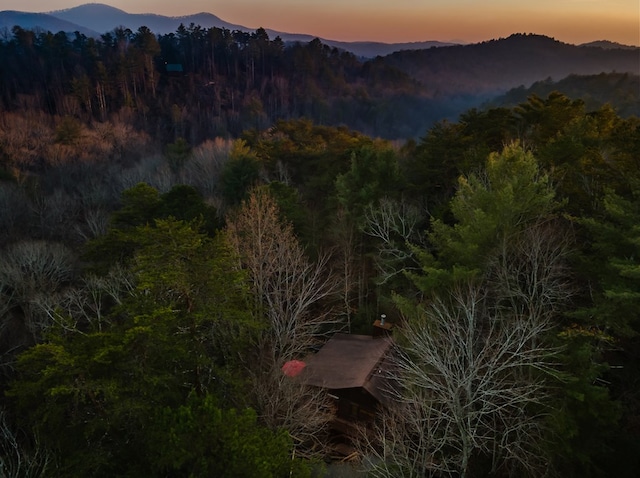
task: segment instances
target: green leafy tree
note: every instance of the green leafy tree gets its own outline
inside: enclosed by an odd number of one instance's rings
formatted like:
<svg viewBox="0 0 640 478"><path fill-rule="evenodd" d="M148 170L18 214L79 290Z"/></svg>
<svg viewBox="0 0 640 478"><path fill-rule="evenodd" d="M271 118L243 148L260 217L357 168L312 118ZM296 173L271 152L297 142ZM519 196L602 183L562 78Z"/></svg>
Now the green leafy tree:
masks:
<svg viewBox="0 0 640 478"><path fill-rule="evenodd" d="M270 174L282 180L284 175L288 178L287 182L299 190L303 201L314 206L323 206L332 194L337 175L348 171L353 151L361 147L372 144L372 139L361 134L343 127L338 128L314 125L310 120L298 120L294 121L279 121L267 132L258 139L255 149Z"/></svg>
<svg viewBox="0 0 640 478"><path fill-rule="evenodd" d="M201 221L202 225L202 231L207 233L212 236L222 226L222 222L218 215L216 208L205 203L203 196L194 188L188 185L178 185L160 196L160 204L157 213L157 218L166 218L170 217L189 222L194 221Z"/></svg>
<svg viewBox="0 0 640 478"><path fill-rule="evenodd" d="M74 118L66 116L61 121L56 129L55 138L55 142L65 145L73 145L78 143L82 135L82 124Z"/></svg>
<svg viewBox="0 0 640 478"><path fill-rule="evenodd" d="M574 348L580 344L582 361L575 364L577 370L589 371L583 383L577 383L573 409L582 411L570 425L580 431L570 443L580 458L576 465L576 473L605 476L615 470L616 476L632 476L638 465L638 433L634 425L640 415L640 385L638 378L640 359L637 352L640 333L640 264L638 260L640 252L640 204L637 185L635 194L623 196L610 191L604 197L603 214L593 217L578 219L578 223L584 227L585 243L580 260L579 267L591 293L581 301L586 305L571 315L577 323L568 331L574 332L566 339ZM584 406L588 401L588 394L600 394L597 408ZM638 185L637 178L629 177L630 184ZM593 383L606 383L607 387L595 387Z"/></svg>
<svg viewBox="0 0 640 478"><path fill-rule="evenodd" d="M141 246L135 254L133 270L137 285L130 297L114 310L110 326L99 329L55 327L50 330L45 341L26 351L19 358L17 379L13 382L9 395L22 423L34 428L47 446L57 452L60 474L64 476L147 476L155 467L151 443L169 443L172 437L156 426L163 408L179 409L193 393L201 397L210 394L226 399L226 405L234 397L241 397L239 391L243 385L238 369L256 325L247 313L247 290L243 274L235 269L235 259L222 239L213 240L197 231L197 226L170 219L136 229Z"/></svg>
<svg viewBox="0 0 640 478"><path fill-rule="evenodd" d="M351 166L350 170L336 177L336 191L338 202L349 214L356 224L362 224L365 208L372 204L376 205L384 197L398 197L402 188L402 183L395 151L388 147L372 145L360 148L351 153Z"/></svg>
<svg viewBox="0 0 640 478"><path fill-rule="evenodd" d="M514 144L506 147L501 153L492 153L487 160L485 168L482 172L460 177L457 192L450 205L456 223L450 225L439 219L433 220L430 240L432 247L430 252L422 253L425 274L420 280L421 290L426 291L449 285L459 278L476 276L486 270L491 257L506 247L511 240L528 227L550 218L559 205L554 199L555 193L548 176L541 171L533 155Z"/></svg>
<svg viewBox="0 0 640 478"><path fill-rule="evenodd" d="M218 406L213 396L209 395L202 397L191 395L185 404L177 408L163 410L157 424L161 440L153 447L154 458L153 462L159 476L164 476L168 473L178 473L182 476L207 476L226 477L253 476L263 478L293 476L301 478L311 476L309 465L299 459L292 459L290 452L294 444L285 430L272 431L258 424L257 414L251 409L240 410L232 409L226 410Z"/></svg>
<svg viewBox="0 0 640 478"><path fill-rule="evenodd" d="M121 200L121 208L113 214L111 222L115 226L120 228L135 227L151 223L156 214L160 204L159 194L157 190L145 183L139 183L139 184L123 192Z"/></svg>
<svg viewBox="0 0 640 478"><path fill-rule="evenodd" d="M501 150L503 146L516 139L514 113L510 110L498 108L485 111L471 110L461 115L457 123L442 121L433 125L402 163L404 175L408 184L408 189L416 199L421 199L434 217L446 214L446 205L455 193L457 180L460 175L481 167L491 152Z"/></svg>
<svg viewBox="0 0 640 478"><path fill-rule="evenodd" d="M191 147L185 139L180 137L173 143L167 145L165 155L170 168L173 173L177 175L183 168L185 164L191 157Z"/></svg>
<svg viewBox="0 0 640 478"><path fill-rule="evenodd" d="M382 438L388 446L379 471L382 476L391 476L400 469L407 473L450 473L462 476L493 474L511 476L539 476L547 471L549 456L543 452L549 426L543 418L550 400L549 389L552 384L559 385L552 363L557 352L552 332L571 293L567 286L567 258L569 245L553 220L558 204L548 177L541 172L533 155L515 143L488 157L484 170L460 178L458 190L450 205L454 220L453 225L435 219L430 237L431 250L414 248L423 270L410 274L419 294L419 299L395 296L406 323L401 329L398 379L404 406L385 423Z"/></svg>
<svg viewBox="0 0 640 478"><path fill-rule="evenodd" d="M339 209L331 229L333 243L340 257L339 266L342 271L343 297L345 314L351 326L351 311L354 307L363 312L356 327L369 327L370 321L368 305L372 296L371 279L372 273L371 258L377 255L369 236L362 233L366 223L366 212L373 208L378 208L384 198L397 198L401 196L403 187L396 152L386 143L375 143L357 148L351 154L351 165L349 170L335 177L335 195Z"/></svg>
<svg viewBox="0 0 640 478"><path fill-rule="evenodd" d="M242 140L237 140L234 144L229 156L229 159L223 168L221 175L221 191L224 198L231 205L239 204L246 196L248 189L255 185L259 179L260 163L256 155L246 143Z"/></svg>
<svg viewBox="0 0 640 478"><path fill-rule="evenodd" d="M594 306L586 311L585 315L595 318L595 323L613 336L620 338L636 337L640 332L640 265L638 261L640 254L640 196L638 188L634 197L627 199L610 191L604 199L604 218L586 218L578 221L588 229L592 238L590 263L597 271L591 269L591 275L598 278L599 284Z"/></svg>
<svg viewBox="0 0 640 478"><path fill-rule="evenodd" d="M591 215L600 209L606 188L622 191L628 189L628 177L636 174L631 164L628 149L633 143L633 120L622 120L609 105L587 114L577 112L558 125L554 135L537 145L537 156L543 166L549 171L561 198L566 198L568 212L575 215ZM553 108L545 112L545 116L562 115ZM615 138L622 130L626 131L625 140L621 142Z"/></svg>
<svg viewBox="0 0 640 478"><path fill-rule="evenodd" d="M162 195L154 188L145 183L141 183L122 193L121 207L112 214L109 227L107 233L94 239L85 245L85 258L92 262L92 268L105 273L113 264L124 263L131 259L136 250L142 245L140 241L142 237L138 232L137 227L149 225L154 228L156 218L161 219L173 218L179 220L197 223L202 231L213 236L221 224L216 209L206 204L202 196L191 186L179 185Z"/></svg>
<svg viewBox="0 0 640 478"><path fill-rule="evenodd" d="M514 112L521 120L525 129L526 139L534 144L540 146L547 143L551 139L568 124L576 118L584 115L584 102L580 100L572 100L558 91L554 91L548 95L546 99L541 98L536 95L531 96L526 103L523 103L516 107Z"/></svg>
<svg viewBox="0 0 640 478"><path fill-rule="evenodd" d="M160 54L161 50L160 46L156 37L146 26L141 26L137 31L133 37L133 43L137 46L143 57L144 65L143 69L145 74L144 83L145 89L151 90L153 99L156 97L157 79L157 75L155 69L154 59Z"/></svg>
<svg viewBox="0 0 640 478"><path fill-rule="evenodd" d="M293 187L279 181L270 181L267 186L269 192L276 202L281 215L281 220L292 225L297 236L301 238L306 237L309 231L308 210L302 202L298 191Z"/></svg>

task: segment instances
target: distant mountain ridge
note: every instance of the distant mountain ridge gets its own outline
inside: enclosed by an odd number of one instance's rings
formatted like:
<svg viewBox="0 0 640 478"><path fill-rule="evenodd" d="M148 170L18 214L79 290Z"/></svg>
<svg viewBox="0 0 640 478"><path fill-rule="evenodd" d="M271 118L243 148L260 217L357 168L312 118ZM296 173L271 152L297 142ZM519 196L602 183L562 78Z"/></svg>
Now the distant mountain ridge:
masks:
<svg viewBox="0 0 640 478"><path fill-rule="evenodd" d="M104 33L121 26L135 31L141 26L146 26L156 34L168 34L176 31L180 24L187 26L192 23L207 28L215 27L233 30L249 30L243 26L229 23L210 13L199 13L191 15L178 17L169 17L151 13L143 14L131 14L117 8L98 3L91 3L68 9L48 12L52 16L78 25L82 25L97 32Z"/></svg>
<svg viewBox="0 0 640 478"><path fill-rule="evenodd" d="M604 49L626 49L631 50L638 49L638 47L628 45L624 45L619 43L606 40L600 40L591 42L578 45L580 46L589 47L596 47Z"/></svg>
<svg viewBox="0 0 640 478"><path fill-rule="evenodd" d="M170 17L154 14L132 14L111 6L99 3L90 3L71 8L43 13L0 11L0 29L4 28L11 29L15 24L27 29L41 28L46 31L56 32L60 31L71 32L78 31L88 36L97 37L120 26L136 31L141 26L146 26L156 34L167 34L175 32L181 23L188 27L191 23L206 28L216 27L251 32L256 29L227 22L212 14L204 12L186 16ZM322 42L328 45L349 51L360 57L369 58L387 55L396 51L411 49L420 49L454 45L454 43L431 41L403 43L363 42L346 42L320 38ZM308 42L317 37L311 35L276 31L263 26L271 38L278 36L285 42Z"/></svg>
<svg viewBox="0 0 640 478"><path fill-rule="evenodd" d="M485 96L500 94L520 85L526 86L549 77L557 81L571 74L594 74L613 71L637 73L640 69L640 48L602 40L575 46L542 35L516 34L506 38L467 45L453 44L433 41L404 43L358 42L344 42L319 38L324 44L351 52L363 59L384 57L385 63L401 70L424 85L428 91L427 96L433 98L464 95ZM97 37L118 27L128 28L135 32L141 26L146 26L155 34L173 34L180 25L198 25L204 28L220 28L250 32L254 29L227 22L209 12L177 17L170 17L154 14L134 14L100 3L89 3L72 8L44 13L32 13L9 11L0 12L0 30L18 25L26 29L41 29L54 32L62 31L69 32L79 31L87 36ZM266 29L270 38L280 37L283 41L307 43L317 37L307 34L287 33ZM4 36L11 34L5 29Z"/></svg>
<svg viewBox="0 0 640 478"><path fill-rule="evenodd" d="M189 120L192 138L222 135L239 135L246 128L263 128L280 119L304 117L323 124L344 125L372 135L389 138L415 138L431 124L444 119L452 120L470 108L479 108L492 98L514 88L524 89L536 82L552 83L570 75L594 75L640 71L640 49L617 48L612 43L581 46L567 44L542 35L520 34L476 44L419 49L419 44L405 44L406 49L365 61L346 54L338 54L320 40L304 41L312 37L294 34L284 50L272 31L268 42L262 35L238 34L237 29L223 39L205 34L207 25L197 32L189 24L185 33L162 35L156 46L149 33L132 24L131 42L122 42L112 35L92 41L62 33L53 37L53 32L0 31L0 105L11 110L34 106L63 115L81 115L102 120L129 107L137 112L152 111L156 126L169 135L177 133L175 104ZM601 91L599 102L613 98L620 107L626 108L627 93L637 82L598 77L593 81L566 83L567 91L581 93L586 90ZM90 5L74 11L98 13L108 25L121 19L122 11L101 5ZM56 26L78 25L49 14L30 14L30 21L56 21ZM158 27L150 21L163 21L167 18L149 14L143 22ZM208 14L199 18L214 21L218 18ZM69 16L70 9L62 12L68 19L83 20ZM196 17L180 17L177 24Z"/></svg>
<svg viewBox="0 0 640 478"><path fill-rule="evenodd" d="M17 25L24 29L32 30L39 29L56 33L60 31L69 32L73 32L77 31L87 36L95 37L100 36L98 32L91 29L57 17L44 13L33 13L7 10L0 12L0 30L5 30L10 31L13 27Z"/></svg>
<svg viewBox="0 0 640 478"><path fill-rule="evenodd" d="M536 81L550 79L557 81L571 75L594 75L604 72L613 72L638 74L640 70L640 48L603 48L599 46L579 46L563 43L547 36L528 34L514 34L509 37L475 44L433 49L396 52L385 57L385 63L402 71L426 86L432 98L460 95L487 96L501 94L512 88L522 85L527 87Z"/></svg>

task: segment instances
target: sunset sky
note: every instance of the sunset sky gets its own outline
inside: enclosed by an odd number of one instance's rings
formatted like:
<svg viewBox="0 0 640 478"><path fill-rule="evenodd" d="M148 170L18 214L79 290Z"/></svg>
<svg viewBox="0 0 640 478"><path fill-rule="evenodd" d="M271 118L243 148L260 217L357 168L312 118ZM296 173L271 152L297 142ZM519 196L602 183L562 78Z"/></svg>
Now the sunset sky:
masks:
<svg viewBox="0 0 640 478"><path fill-rule="evenodd" d="M205 11L212 13L229 22L252 28L263 27L291 33L306 33L328 39L349 41L368 40L396 42L435 40L445 41L474 42L507 36L513 33L535 33L547 35L568 43L581 43L603 39L640 46L640 0L537 0L533 1L497 0L327 0L320 1L302 0L106 0L97 3L104 3L131 13L155 13L170 16L181 16ZM79 0L0 0L0 9L39 12L68 8L90 2Z"/></svg>

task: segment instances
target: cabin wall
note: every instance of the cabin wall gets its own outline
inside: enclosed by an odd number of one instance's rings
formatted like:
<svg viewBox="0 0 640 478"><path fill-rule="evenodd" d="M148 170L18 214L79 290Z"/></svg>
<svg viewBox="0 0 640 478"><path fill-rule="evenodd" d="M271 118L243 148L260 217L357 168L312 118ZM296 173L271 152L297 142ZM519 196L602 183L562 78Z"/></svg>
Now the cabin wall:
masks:
<svg viewBox="0 0 640 478"><path fill-rule="evenodd" d="M338 397L336 401L337 413L338 418L350 421L363 421L365 422L374 420L377 412L378 404L377 400L362 388L347 389L334 391L330 391L332 396Z"/></svg>

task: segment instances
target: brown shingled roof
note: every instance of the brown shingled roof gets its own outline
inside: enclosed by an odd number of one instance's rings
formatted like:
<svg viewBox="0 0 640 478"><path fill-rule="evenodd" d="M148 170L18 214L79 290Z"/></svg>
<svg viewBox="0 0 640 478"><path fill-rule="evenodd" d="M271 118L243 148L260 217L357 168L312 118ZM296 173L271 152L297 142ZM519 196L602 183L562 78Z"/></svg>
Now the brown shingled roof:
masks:
<svg viewBox="0 0 640 478"><path fill-rule="evenodd" d="M304 380L307 384L332 390L363 387L379 401L383 401L382 384L380 379L384 360L392 347L392 340L387 338L374 338L370 336L345 334L335 334L314 356L309 359L303 374Z"/></svg>

